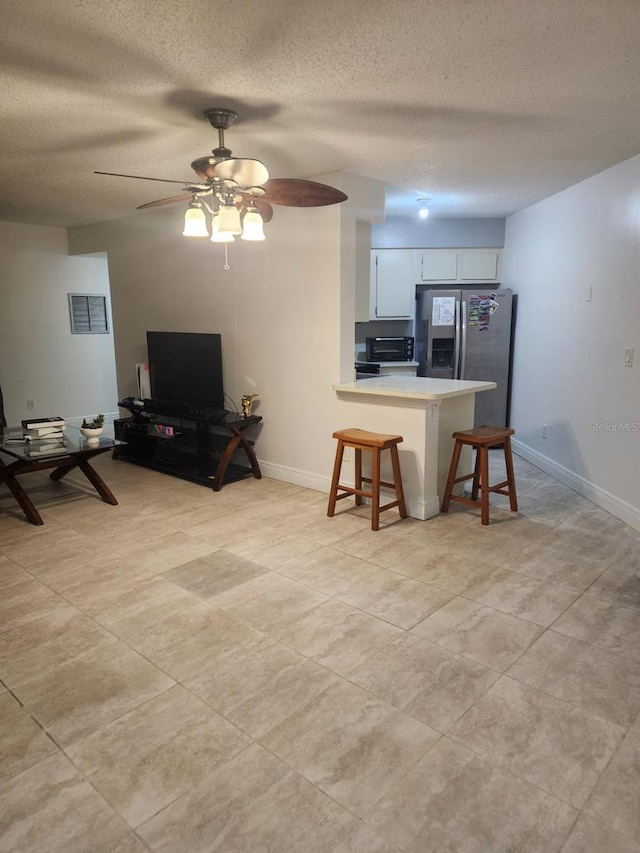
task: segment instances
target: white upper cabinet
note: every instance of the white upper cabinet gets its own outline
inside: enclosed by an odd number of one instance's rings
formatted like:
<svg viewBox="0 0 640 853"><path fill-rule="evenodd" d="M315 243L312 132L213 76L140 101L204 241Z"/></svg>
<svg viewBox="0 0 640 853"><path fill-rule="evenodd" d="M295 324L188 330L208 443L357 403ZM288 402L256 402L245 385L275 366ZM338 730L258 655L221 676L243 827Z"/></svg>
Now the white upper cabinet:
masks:
<svg viewBox="0 0 640 853"><path fill-rule="evenodd" d="M500 271L501 249L416 249L418 281L434 283L495 282L499 280Z"/></svg>
<svg viewBox="0 0 640 853"><path fill-rule="evenodd" d="M467 281L496 281L498 277L500 254L499 250L466 250L460 253L460 268L459 273L462 280Z"/></svg>
<svg viewBox="0 0 640 853"><path fill-rule="evenodd" d="M370 319L412 319L415 311L416 261L416 254L414 249L383 249L372 251L371 262Z"/></svg>
<svg viewBox="0 0 640 853"><path fill-rule="evenodd" d="M458 276L458 254L457 250L416 250L419 257L419 266L420 280L424 282L429 281L456 281Z"/></svg>

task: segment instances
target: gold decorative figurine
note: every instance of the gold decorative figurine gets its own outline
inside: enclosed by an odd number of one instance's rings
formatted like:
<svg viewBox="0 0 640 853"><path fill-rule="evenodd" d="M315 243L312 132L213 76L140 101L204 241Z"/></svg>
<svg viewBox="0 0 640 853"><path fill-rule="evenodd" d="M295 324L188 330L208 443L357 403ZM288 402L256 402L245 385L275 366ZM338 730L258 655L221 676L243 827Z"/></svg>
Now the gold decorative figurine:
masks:
<svg viewBox="0 0 640 853"><path fill-rule="evenodd" d="M251 394L243 395L241 400L242 412L242 418L245 419L252 416L253 399L259 396L257 393L255 394Z"/></svg>

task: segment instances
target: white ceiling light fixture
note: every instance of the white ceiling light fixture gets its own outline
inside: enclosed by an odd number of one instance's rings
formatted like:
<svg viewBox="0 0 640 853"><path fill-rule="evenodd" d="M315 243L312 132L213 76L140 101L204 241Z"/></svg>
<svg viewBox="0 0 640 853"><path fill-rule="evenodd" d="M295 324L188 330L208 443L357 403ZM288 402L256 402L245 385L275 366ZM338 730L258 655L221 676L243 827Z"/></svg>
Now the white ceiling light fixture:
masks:
<svg viewBox="0 0 640 853"><path fill-rule="evenodd" d="M427 197L418 199L418 203L420 206L418 213L418 215L421 219L425 219L429 217L430 211L428 206L427 206L431 199Z"/></svg>

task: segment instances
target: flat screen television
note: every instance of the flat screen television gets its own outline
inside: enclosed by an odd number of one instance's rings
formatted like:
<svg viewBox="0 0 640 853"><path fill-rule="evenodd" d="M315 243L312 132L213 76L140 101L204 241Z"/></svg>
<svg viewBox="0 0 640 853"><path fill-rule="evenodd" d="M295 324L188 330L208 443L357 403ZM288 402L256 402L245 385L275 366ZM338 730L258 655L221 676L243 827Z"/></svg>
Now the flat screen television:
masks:
<svg viewBox="0 0 640 853"><path fill-rule="evenodd" d="M220 410L224 409L223 373L221 341L221 334L147 331L148 359L152 399L165 402L180 403Z"/></svg>

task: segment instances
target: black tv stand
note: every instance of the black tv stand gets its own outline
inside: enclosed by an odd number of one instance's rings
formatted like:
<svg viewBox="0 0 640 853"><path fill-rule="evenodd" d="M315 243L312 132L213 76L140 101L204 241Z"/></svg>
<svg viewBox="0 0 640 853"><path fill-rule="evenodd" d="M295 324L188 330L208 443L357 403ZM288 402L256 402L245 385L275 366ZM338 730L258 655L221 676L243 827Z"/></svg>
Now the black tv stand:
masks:
<svg viewBox="0 0 640 853"><path fill-rule="evenodd" d="M173 403L164 404L157 400L145 400L133 410L128 399L118 402L119 406L132 412L132 417L114 420L115 437L124 443L114 449L114 458L144 466L210 487L218 492L223 484L252 475L257 479L261 478L260 468L253 449L254 442L245 437L246 430L262 421L260 416L240 417L237 413Z"/></svg>

